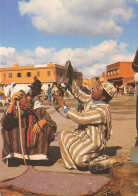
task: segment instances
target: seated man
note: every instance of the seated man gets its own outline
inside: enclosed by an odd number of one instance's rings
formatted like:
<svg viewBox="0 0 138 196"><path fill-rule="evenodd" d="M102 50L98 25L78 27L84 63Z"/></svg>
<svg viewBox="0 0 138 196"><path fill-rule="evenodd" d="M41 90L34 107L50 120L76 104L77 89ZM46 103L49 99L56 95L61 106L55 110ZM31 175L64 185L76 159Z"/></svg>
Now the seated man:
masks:
<svg viewBox="0 0 138 196"><path fill-rule="evenodd" d="M71 132L63 131L59 137L61 154L64 164L67 169L76 169L88 166L91 172L91 169L93 173L97 171L97 167L94 167L95 159L97 159L101 154L106 145L106 143L110 138L112 126L111 125L111 113L110 108L108 103L114 95L116 90L112 84L108 83L104 83L100 84L93 90L91 95L84 93L78 86L74 80L69 86L72 93L77 100L84 104L84 109L81 113L72 108L68 107L60 96L57 97L58 104L64 109L66 116L78 124L78 129ZM100 170L105 168L100 168ZM71 75L72 78L72 72Z"/></svg>
<svg viewBox="0 0 138 196"><path fill-rule="evenodd" d="M34 104L31 97L29 93L30 92L30 88L26 86L24 87L26 88L15 88L12 93L11 96L11 102L8 109L7 110L4 114L1 121L2 125L2 131L1 129L3 140L3 151L2 158L6 163L7 159L9 159L14 157L15 158L33 160L48 160L49 156L48 154L49 144L54 140L55 134L57 127L56 123L52 120L50 116L44 107L35 107L35 110L34 108ZM17 104L17 100L21 108L20 109L21 119L19 119L19 114ZM19 130L19 125L19 121L21 121L21 130Z"/></svg>

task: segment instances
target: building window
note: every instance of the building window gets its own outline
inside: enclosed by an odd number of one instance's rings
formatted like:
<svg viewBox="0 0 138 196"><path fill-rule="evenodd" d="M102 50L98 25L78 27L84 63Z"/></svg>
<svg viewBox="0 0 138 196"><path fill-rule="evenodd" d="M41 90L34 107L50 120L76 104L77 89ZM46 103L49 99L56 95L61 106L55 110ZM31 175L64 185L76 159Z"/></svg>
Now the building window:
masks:
<svg viewBox="0 0 138 196"><path fill-rule="evenodd" d="M112 71L111 70L110 75L112 75Z"/></svg>
<svg viewBox="0 0 138 196"><path fill-rule="evenodd" d="M58 70L57 72L57 77L58 75Z"/></svg>
<svg viewBox="0 0 138 196"><path fill-rule="evenodd" d="M116 70L113 70L113 74L115 75L116 74Z"/></svg>
<svg viewBox="0 0 138 196"><path fill-rule="evenodd" d="M47 71L47 76L50 76L50 71Z"/></svg>
<svg viewBox="0 0 138 196"><path fill-rule="evenodd" d="M12 78L12 73L9 73L9 78Z"/></svg>
<svg viewBox="0 0 138 196"><path fill-rule="evenodd" d="M27 72L26 76L29 77L31 77L31 72Z"/></svg>
<svg viewBox="0 0 138 196"><path fill-rule="evenodd" d="M108 70L107 74L109 77L110 72Z"/></svg>
<svg viewBox="0 0 138 196"><path fill-rule="evenodd" d="M17 77L21 77L21 73L17 73Z"/></svg>
<svg viewBox="0 0 138 196"><path fill-rule="evenodd" d="M60 75L62 78L62 72L61 70Z"/></svg>
<svg viewBox="0 0 138 196"><path fill-rule="evenodd" d="M40 71L37 71L37 77L40 77Z"/></svg>
<svg viewBox="0 0 138 196"><path fill-rule="evenodd" d="M119 74L119 69L117 69L117 74Z"/></svg>

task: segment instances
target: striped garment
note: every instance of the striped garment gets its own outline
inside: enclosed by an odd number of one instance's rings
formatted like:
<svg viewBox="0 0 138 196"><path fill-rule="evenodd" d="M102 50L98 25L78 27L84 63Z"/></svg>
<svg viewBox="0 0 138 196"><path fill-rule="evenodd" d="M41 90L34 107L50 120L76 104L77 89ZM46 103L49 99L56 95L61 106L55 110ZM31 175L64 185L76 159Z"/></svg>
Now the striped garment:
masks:
<svg viewBox="0 0 138 196"><path fill-rule="evenodd" d="M56 124L51 118L47 111L46 112L45 108L42 107L34 110L36 118L37 116L37 121L44 119L48 122L44 125L39 133L36 133L36 136L34 146L28 147L27 142L28 144L27 134L28 130L29 120L27 115L28 114L23 111L21 111L22 133L23 149L25 157L25 159L32 160L46 160L49 158L48 151L50 143L54 140L55 134L57 128ZM14 115L13 115L8 119L6 119L6 113L4 114L1 123L2 121L2 129L1 131L3 139L3 150L2 157L3 161L7 161L7 159L13 157L23 159L23 156L21 152L20 138L18 124L17 111L15 111Z"/></svg>
<svg viewBox="0 0 138 196"><path fill-rule="evenodd" d="M76 83L73 80L72 89L72 93L75 97L76 98L83 103L85 103L85 107L83 112L81 113L78 112L74 109L70 108L70 109L67 114L67 117L79 124L79 126L78 130L75 130L71 132L67 132L65 131L61 132L59 139L60 139L60 148L63 161L66 168L71 169L73 168L76 169L79 167L85 167L89 161L93 159L98 157L102 152L111 134L111 115L110 108L108 104L98 104L94 105L90 95L85 94L84 92L80 90Z"/></svg>

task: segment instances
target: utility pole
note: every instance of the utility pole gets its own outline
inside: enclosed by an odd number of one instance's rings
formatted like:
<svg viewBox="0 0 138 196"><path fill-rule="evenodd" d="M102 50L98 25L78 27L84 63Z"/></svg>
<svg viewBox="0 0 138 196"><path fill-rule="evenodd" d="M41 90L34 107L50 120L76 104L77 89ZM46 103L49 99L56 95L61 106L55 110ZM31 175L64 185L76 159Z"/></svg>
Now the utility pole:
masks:
<svg viewBox="0 0 138 196"><path fill-rule="evenodd" d="M135 146L138 146L138 49L137 49L134 59L132 65L133 70L137 73L135 75L136 89L136 123L137 135L136 142Z"/></svg>
<svg viewBox="0 0 138 196"><path fill-rule="evenodd" d="M129 183L125 185L122 189L123 192L121 193L127 193L127 195L135 195L136 193L137 188L136 184L137 182L138 166L138 48L137 50L134 59L132 63L132 69L136 72L135 76L136 88L136 124L137 134L135 146L136 147L132 147L131 152L131 161L124 161L124 164L122 166L114 167L112 168L112 172L116 178L121 178L123 177L124 179L127 178L129 182ZM134 179L133 181L131 180L132 178ZM127 191L127 192L124 191L128 190ZM130 178L130 182L129 180Z"/></svg>
<svg viewBox="0 0 138 196"><path fill-rule="evenodd" d="M136 123L137 135L136 139L135 148L134 146L131 150L131 158L132 162L137 163L138 165L138 47L132 64L132 66L133 70L137 73L135 75L136 91Z"/></svg>

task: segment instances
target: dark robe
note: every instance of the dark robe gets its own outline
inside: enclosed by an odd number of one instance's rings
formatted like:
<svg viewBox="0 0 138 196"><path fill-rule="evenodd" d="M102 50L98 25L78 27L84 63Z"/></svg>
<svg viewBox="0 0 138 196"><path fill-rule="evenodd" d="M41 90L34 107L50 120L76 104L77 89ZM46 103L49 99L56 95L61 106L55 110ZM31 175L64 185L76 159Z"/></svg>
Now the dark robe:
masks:
<svg viewBox="0 0 138 196"><path fill-rule="evenodd" d="M40 94L41 94L42 89L41 91L41 89L42 85L40 81L40 79L39 81L38 79L34 81L31 86L32 94L31 96L34 97Z"/></svg>
<svg viewBox="0 0 138 196"><path fill-rule="evenodd" d="M35 140L32 147L32 143L28 148L27 139L28 141L28 133L29 121L29 117L30 113L26 111L21 111L21 119L22 133L23 149L25 157L25 159L34 160L47 160L49 156L48 155L49 151L48 151L50 143L54 140L55 134L57 127L56 123L52 120L49 114L45 109L46 108L42 107L37 109L32 112L31 110L31 113L33 124L42 119L45 119L47 122L42 128L40 132L38 133L34 133L35 135ZM23 159L23 157L21 151L20 140L19 127L17 110L16 109L10 114L9 114L5 112L3 116L1 121L2 125L2 129L1 131L3 139L3 150L2 157L3 161L7 160L7 158L9 158L14 157Z"/></svg>

